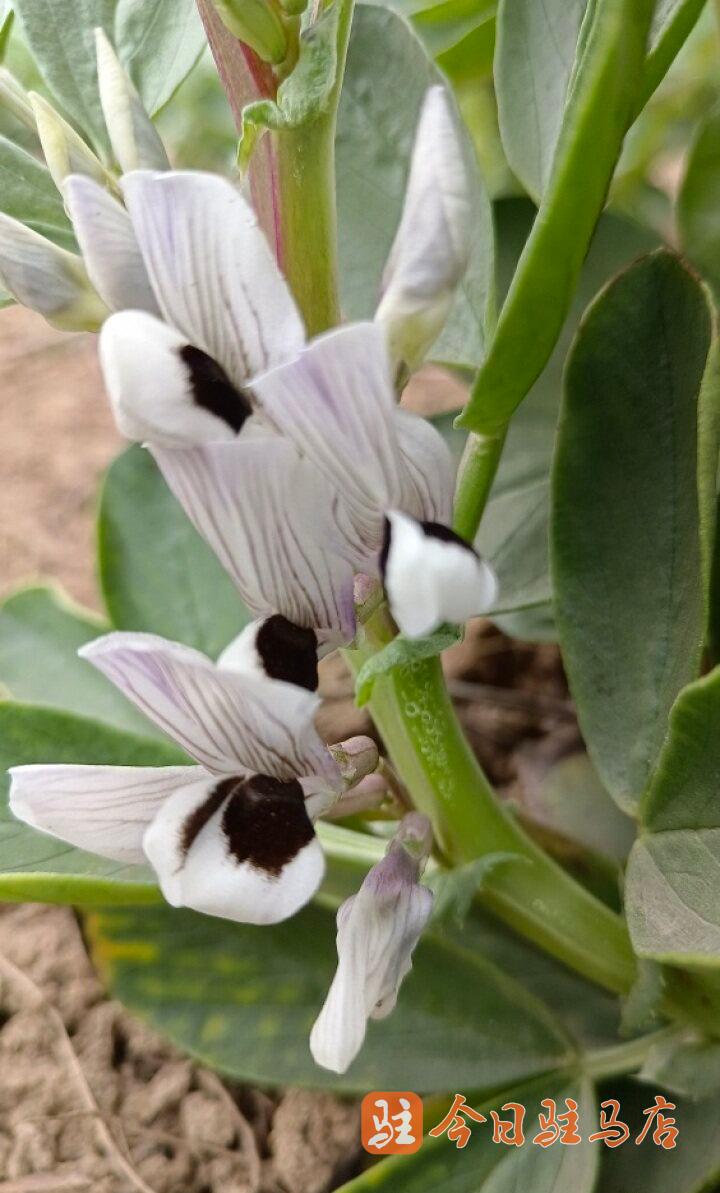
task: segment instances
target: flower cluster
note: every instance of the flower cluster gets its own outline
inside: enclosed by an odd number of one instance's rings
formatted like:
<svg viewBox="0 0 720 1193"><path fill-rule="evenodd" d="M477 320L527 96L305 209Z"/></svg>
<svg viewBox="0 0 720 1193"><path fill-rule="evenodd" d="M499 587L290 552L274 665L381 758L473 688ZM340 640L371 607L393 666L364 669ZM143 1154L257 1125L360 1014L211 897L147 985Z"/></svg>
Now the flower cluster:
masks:
<svg viewBox="0 0 720 1193"><path fill-rule="evenodd" d="M405 204L374 320L340 327L307 343L301 316L251 209L238 187L215 175L170 170L164 149L107 40L99 34L100 94L121 176L109 175L64 121L35 97L29 101L53 175L61 188L83 258L69 254L8 217L0 217L0 277L12 294L62 327L101 327L100 356L109 397L121 432L148 445L173 493L223 564L255 619L215 663L193 649L146 634L112 633L81 652L198 764L176 767L30 766L14 770L10 806L19 819L83 848L123 861L151 863L168 903L244 922L271 924L292 915L318 891L325 864L313 824L319 816L362 798L363 782L377 766L377 749L367 738L326 748L316 730L318 658L357 636L354 586L360 576L382 585L399 630L411 639L485 611L496 597L493 571L450 528L455 473L448 449L433 426L398 406L397 382L420 363L441 329L468 261L471 217L468 176L450 99L441 86L428 91L419 124ZM344 1072L362 1043L367 1017L388 1014L430 911L431 895L418 879L431 845L428 821L412 812L402 822L387 854L338 914L339 969L310 1041L318 1063Z"/></svg>

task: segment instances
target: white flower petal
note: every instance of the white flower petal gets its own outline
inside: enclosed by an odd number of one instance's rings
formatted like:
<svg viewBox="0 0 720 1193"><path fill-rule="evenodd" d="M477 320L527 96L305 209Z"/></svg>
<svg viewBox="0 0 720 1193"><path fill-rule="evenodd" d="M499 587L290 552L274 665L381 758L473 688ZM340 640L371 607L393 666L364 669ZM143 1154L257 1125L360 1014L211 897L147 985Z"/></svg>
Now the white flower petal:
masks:
<svg viewBox="0 0 720 1193"><path fill-rule="evenodd" d="M140 767L61 765L27 765L11 769L10 809L17 818L35 828L52 835L74 846L111 859L133 864L145 862L142 842L145 831L168 797L179 788L195 781L203 772L198 767Z"/></svg>
<svg viewBox="0 0 720 1193"><path fill-rule="evenodd" d="M108 313L106 308L90 283L80 258L61 248L13 218L0 211L0 282L20 303L42 314L52 325L64 330L96 330Z"/></svg>
<svg viewBox="0 0 720 1193"><path fill-rule="evenodd" d="M284 780L315 774L323 777L332 789L342 786L338 769L315 731L314 718L320 702L317 696L298 686L219 668L198 651L150 634L117 632L95 640L78 652L106 675L141 710L212 774L233 775L238 769L266 774Z"/></svg>
<svg viewBox="0 0 720 1193"><path fill-rule="evenodd" d="M383 563L383 581L393 616L402 633L409 638L424 637L445 622L461 624L471 617L480 615L491 608L497 596L497 581L494 571L473 549L445 526L430 522L422 523L396 510L388 513L388 531Z"/></svg>
<svg viewBox="0 0 720 1193"><path fill-rule="evenodd" d="M136 90L118 58L110 42L102 28L95 28L95 34L98 82L101 106L115 157L123 172L146 168L160 170L168 170L170 165L161 139L144 108Z"/></svg>
<svg viewBox="0 0 720 1193"><path fill-rule="evenodd" d="M242 442L208 444L181 452L151 447L168 485L201 535L206 539L234 581L245 604L259 618L277 612L299 626L317 629L322 641L349 642L355 634L352 567L333 552L343 537L334 522L336 501L324 478L282 438L270 436L263 438L244 438Z"/></svg>
<svg viewBox="0 0 720 1193"><path fill-rule="evenodd" d="M298 911L315 894L324 874L324 857L305 808L303 792L298 782L280 783L260 775L201 780L175 792L164 804L143 838L144 852L156 871L165 897L173 906L185 906L204 913L247 923L264 924L282 921Z"/></svg>
<svg viewBox="0 0 720 1193"><path fill-rule="evenodd" d="M84 175L71 175L66 179L62 189L77 238L90 279L110 309L117 311L132 308L159 314L159 309L150 285L129 216L120 202L108 193L106 189Z"/></svg>
<svg viewBox="0 0 720 1193"><path fill-rule="evenodd" d="M422 863L424 843L417 840L418 856L412 856L401 843L406 820L412 839L416 827L427 818L411 813L403 823L385 858L371 869L357 894L346 901L339 910L337 939L338 967L325 1003L312 1029L310 1047L316 1063L335 1072L344 1073L361 1048L365 1035L367 1018L384 1018L394 1008L401 983L411 968L413 951L432 911L432 893L417 882Z"/></svg>
<svg viewBox="0 0 720 1193"><path fill-rule="evenodd" d="M194 344L203 349L223 366L236 386L241 386L254 374L278 364L298 351L304 342L304 330L299 313L250 206L236 188L226 179L199 172L174 172L159 174L140 170L123 178L123 191L155 293L164 317Z"/></svg>
<svg viewBox="0 0 720 1193"><path fill-rule="evenodd" d="M178 448L200 442L235 438L250 416L249 400L234 387L218 365L200 349L188 344L185 336L145 311L124 310L111 316L102 327L99 349L104 378L118 427L129 438Z"/></svg>
<svg viewBox="0 0 720 1193"><path fill-rule="evenodd" d="M395 417L399 444L404 465L402 510L421 521L434 521L448 524L452 515L455 475L455 467L450 450L440 434L428 420L398 407Z"/></svg>
<svg viewBox="0 0 720 1193"><path fill-rule="evenodd" d="M325 476L350 511L360 547L369 553L379 548L382 535L381 510L401 503L403 492L403 465L398 442L395 401L388 355L382 331L373 323L355 323L317 338L305 348L295 360L254 380L253 392L263 412Z"/></svg>
<svg viewBox="0 0 720 1193"><path fill-rule="evenodd" d="M440 332L449 312L455 290L467 267L471 244L472 204L469 173L450 96L444 86L434 86L426 94L419 122L402 216L386 267L383 282L384 293L375 317L385 329L393 359L413 368L419 363Z"/></svg>

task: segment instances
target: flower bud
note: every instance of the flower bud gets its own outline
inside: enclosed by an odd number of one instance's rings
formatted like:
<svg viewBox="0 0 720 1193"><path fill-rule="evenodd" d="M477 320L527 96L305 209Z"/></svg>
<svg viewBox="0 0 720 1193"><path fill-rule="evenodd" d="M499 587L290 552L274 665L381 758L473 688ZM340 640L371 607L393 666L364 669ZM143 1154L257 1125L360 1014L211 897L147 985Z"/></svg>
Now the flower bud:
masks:
<svg viewBox="0 0 720 1193"><path fill-rule="evenodd" d="M116 181L81 137L43 97L34 92L29 92L29 98L46 163L56 185L60 190L65 179L72 174L81 174L89 176L102 185L114 187Z"/></svg>
<svg viewBox="0 0 720 1193"><path fill-rule="evenodd" d="M263 61L278 65L285 59L288 49L287 33L282 22L273 5L271 0L213 0L214 7L225 25L233 35L251 48Z"/></svg>
<svg viewBox="0 0 720 1193"><path fill-rule="evenodd" d="M379 759L377 744L370 738L366 736L357 736L343 742L327 747L338 765L340 772L348 787L352 787L376 770Z"/></svg>
<svg viewBox="0 0 720 1193"><path fill-rule="evenodd" d="M62 330L96 330L109 312L90 283L80 258L61 248L13 218L0 212L0 282L18 302L43 315L50 324Z"/></svg>
<svg viewBox="0 0 720 1193"><path fill-rule="evenodd" d="M36 129L36 121L32 106L29 99L28 94L16 78L5 67L0 67L0 105L11 113L28 128L34 133Z"/></svg>
<svg viewBox="0 0 720 1193"><path fill-rule="evenodd" d="M419 121L402 215L383 277L383 295L375 316L384 328L392 357L398 363L413 369L419 365L439 334L451 309L457 287L467 268L472 243L473 209L469 168L448 93L443 86L434 86L427 92Z"/></svg>
<svg viewBox="0 0 720 1193"><path fill-rule="evenodd" d="M96 28L95 35L98 81L101 105L114 155L123 173L139 169L168 170L170 166L162 141L143 105L134 86L103 29Z"/></svg>
<svg viewBox="0 0 720 1193"><path fill-rule="evenodd" d="M368 1018L384 1018L394 1009L401 983L411 968L413 952L432 910L433 894L417 880L431 846L432 836L429 820L419 813L410 813L403 819L385 857L371 869L357 894L344 902L337 914L338 968L324 1006L313 1027L310 1038L310 1047L316 1063L337 1073L344 1073L362 1046Z"/></svg>

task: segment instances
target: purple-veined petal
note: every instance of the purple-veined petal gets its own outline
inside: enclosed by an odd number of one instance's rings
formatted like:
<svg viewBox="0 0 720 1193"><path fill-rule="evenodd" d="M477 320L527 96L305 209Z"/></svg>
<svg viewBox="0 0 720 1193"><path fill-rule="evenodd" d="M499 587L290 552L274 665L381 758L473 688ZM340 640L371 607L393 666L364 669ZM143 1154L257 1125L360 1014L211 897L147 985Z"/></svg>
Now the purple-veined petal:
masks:
<svg viewBox="0 0 720 1193"><path fill-rule="evenodd" d="M314 718L320 703L316 695L298 686L219 668L200 652L151 634L115 632L95 640L78 652L105 674L133 703L211 773L228 776L240 770L263 773L284 781L310 775L321 775L332 789L342 786L338 769L314 728Z"/></svg>
<svg viewBox="0 0 720 1193"><path fill-rule="evenodd" d="M403 496L402 467L395 416L396 408L388 354L381 329L372 323L355 323L314 339L293 361L254 380L253 391L261 410L325 476L350 513L357 538L358 550L372 553L381 546L381 510L400 504Z"/></svg>
<svg viewBox="0 0 720 1193"><path fill-rule="evenodd" d="M356 895L348 899L339 909L337 939L338 967L325 1003L312 1029L309 1045L316 1063L335 1072L344 1073L363 1045L368 1018L384 1018L394 1009L401 983L411 968L413 951L430 916L433 899L432 893L418 882L419 874L430 847L431 839L429 823L425 817L413 812L405 817L384 859L372 868Z"/></svg>
<svg viewBox="0 0 720 1193"><path fill-rule="evenodd" d="M413 368L420 362L440 332L451 307L455 289L467 268L471 245L472 204L469 174L450 97L445 87L436 85L427 92L418 126L403 211L383 277L383 296L375 316L386 332L393 359Z"/></svg>
<svg viewBox="0 0 720 1193"><path fill-rule="evenodd" d="M164 895L170 904L241 922L260 924L280 922L298 911L315 894L324 874L324 857L305 807L304 793L298 781L280 782L263 775L240 775L222 779L202 779L178 790L165 802L145 834L142 846L156 872Z"/></svg>
<svg viewBox="0 0 720 1193"><path fill-rule="evenodd" d="M98 84L100 100L106 125L115 157L122 171L127 172L144 168L164 170L170 166L162 141L144 107L136 90L103 29L95 28L95 35Z"/></svg>
<svg viewBox="0 0 720 1193"><path fill-rule="evenodd" d="M71 175L64 181L63 192L89 277L109 308L116 311L132 308L159 314L159 309L151 288L129 216L120 202L109 194L107 190L85 175Z"/></svg>
<svg viewBox="0 0 720 1193"><path fill-rule="evenodd" d="M450 450L440 434L428 420L403 409L397 409L395 417L400 450L403 461L403 494L401 507L405 512L422 521L434 521L445 523L451 521L455 478L455 467Z"/></svg>
<svg viewBox="0 0 720 1193"><path fill-rule="evenodd" d="M160 173L137 171L124 176L122 188L151 281L163 316L189 340L220 363L236 386L242 386L250 377L291 357L301 348L305 337L301 318L253 212L241 193L229 181L213 175L191 171Z"/></svg>
<svg viewBox="0 0 720 1193"><path fill-rule="evenodd" d="M259 618L278 612L297 625L317 630L321 641L349 643L355 632L352 567L334 552L340 549L342 536L335 521L337 502L328 484L309 462L301 458L291 444L276 436L244 438L242 442L207 444L180 452L152 446L152 452L170 488L201 535L208 542L235 583L245 604Z"/></svg>
<svg viewBox="0 0 720 1193"><path fill-rule="evenodd" d="M102 369L112 408L120 431L130 439L181 447L201 442L235 438L251 417L251 408L247 397L235 389L219 365L201 350L192 345L174 328L144 311L125 310L112 315L103 326L99 346Z"/></svg>
<svg viewBox="0 0 720 1193"><path fill-rule="evenodd" d="M52 835L78 848L129 864L145 862L142 842L145 831L166 800L174 791L196 781L204 772L199 767L140 767L64 765L27 765L11 769L10 808L16 817L32 827Z"/></svg>
<svg viewBox="0 0 720 1193"><path fill-rule="evenodd" d="M461 624L471 617L480 615L491 608L497 596L497 581L494 571L469 545L446 526L432 522L421 522L398 511L390 511L387 517L386 543L383 552L383 582L393 616L402 633L409 638L424 637L446 622Z"/></svg>

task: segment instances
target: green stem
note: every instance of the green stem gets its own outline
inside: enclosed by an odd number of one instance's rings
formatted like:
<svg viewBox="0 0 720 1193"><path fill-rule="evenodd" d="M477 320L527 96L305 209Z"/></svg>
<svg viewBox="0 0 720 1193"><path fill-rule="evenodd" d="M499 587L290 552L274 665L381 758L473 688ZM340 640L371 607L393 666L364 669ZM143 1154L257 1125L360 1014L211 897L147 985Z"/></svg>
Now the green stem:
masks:
<svg viewBox="0 0 720 1193"><path fill-rule="evenodd" d="M499 866L489 872L478 898L510 926L577 971L614 992L628 992L635 977L635 962L623 920L581 887L531 840L496 798L464 736L445 687L438 658L399 667L376 681L369 707L395 767L412 794L416 806L431 818L439 845L451 863L462 864L493 852L517 853L518 863ZM366 625L366 645L349 656L355 669L392 637L394 629L385 609L380 609Z"/></svg>
<svg viewBox="0 0 720 1193"><path fill-rule="evenodd" d="M641 1067L654 1046L677 1034L677 1028L669 1027L624 1043L590 1051L583 1057L582 1067L585 1073L597 1081L635 1072Z"/></svg>
<svg viewBox="0 0 720 1193"><path fill-rule="evenodd" d="M497 470L506 438L507 428L506 424L495 432L487 434L469 434L460 466L455 499L454 518L454 530L469 542L473 541L477 533Z"/></svg>
<svg viewBox="0 0 720 1193"><path fill-rule="evenodd" d="M334 146L338 103L342 84L353 9L352 0L335 0L341 5L338 21L337 67L335 83L323 113L302 127L277 134L277 156L280 215L281 266L304 318L308 336L312 337L338 324L340 320L337 244L337 226Z"/></svg>

